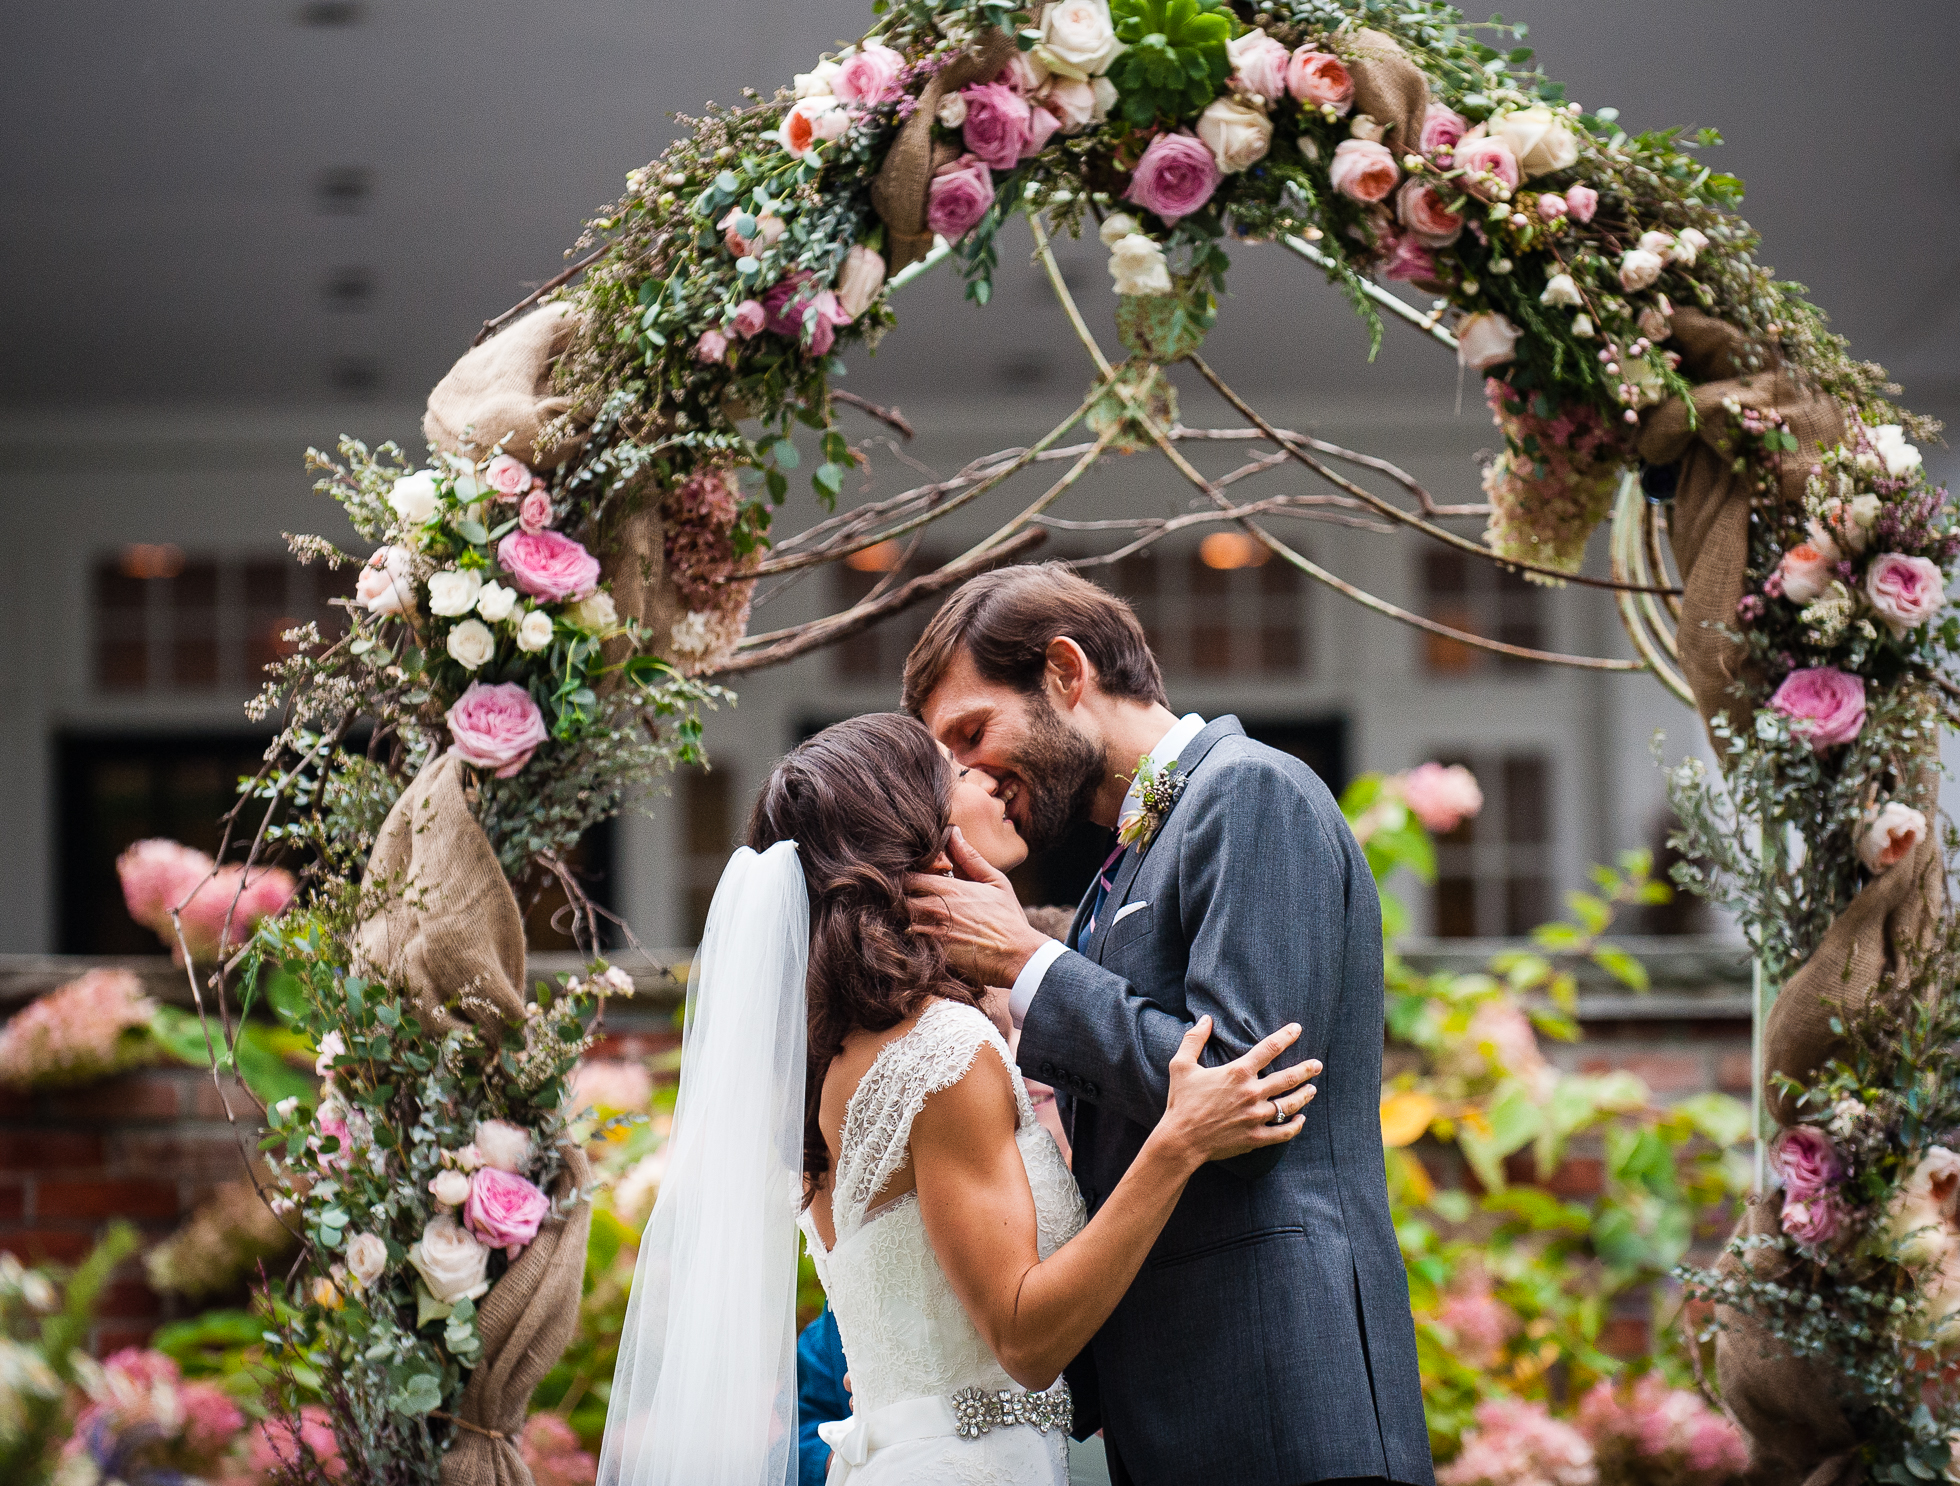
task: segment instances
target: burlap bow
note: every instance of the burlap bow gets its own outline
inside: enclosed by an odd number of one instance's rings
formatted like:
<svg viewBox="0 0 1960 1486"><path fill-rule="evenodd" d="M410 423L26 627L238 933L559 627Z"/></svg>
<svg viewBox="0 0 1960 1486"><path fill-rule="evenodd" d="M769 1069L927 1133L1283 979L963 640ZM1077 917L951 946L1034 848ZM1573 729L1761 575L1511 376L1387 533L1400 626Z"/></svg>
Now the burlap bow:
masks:
<svg viewBox="0 0 1960 1486"><path fill-rule="evenodd" d="M466 352L430 392L422 428L429 442L450 453L480 460L496 447L529 465L555 467L571 457L583 442L577 437L559 440L543 455L536 449L539 430L570 408L572 399L551 393L552 374L557 361L579 330L579 321L570 304L559 300L533 310L496 335Z"/></svg>

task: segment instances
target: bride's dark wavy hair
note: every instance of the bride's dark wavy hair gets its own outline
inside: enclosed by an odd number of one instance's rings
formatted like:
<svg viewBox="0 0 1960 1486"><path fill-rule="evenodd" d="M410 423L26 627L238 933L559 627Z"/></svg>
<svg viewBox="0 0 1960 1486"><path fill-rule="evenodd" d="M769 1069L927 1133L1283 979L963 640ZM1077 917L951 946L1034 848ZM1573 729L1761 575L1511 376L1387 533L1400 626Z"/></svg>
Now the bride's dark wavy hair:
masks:
<svg viewBox="0 0 1960 1486"><path fill-rule="evenodd" d="M885 1031L912 1015L931 994L979 1005L980 993L952 975L938 941L910 933L905 883L908 874L927 870L948 841L953 770L922 723L900 713L864 715L832 726L792 750L774 769L751 810L747 844L759 852L782 840L795 840L811 903L806 1098L803 1163L805 1204L831 1163L818 1117L825 1073L852 1030Z"/></svg>

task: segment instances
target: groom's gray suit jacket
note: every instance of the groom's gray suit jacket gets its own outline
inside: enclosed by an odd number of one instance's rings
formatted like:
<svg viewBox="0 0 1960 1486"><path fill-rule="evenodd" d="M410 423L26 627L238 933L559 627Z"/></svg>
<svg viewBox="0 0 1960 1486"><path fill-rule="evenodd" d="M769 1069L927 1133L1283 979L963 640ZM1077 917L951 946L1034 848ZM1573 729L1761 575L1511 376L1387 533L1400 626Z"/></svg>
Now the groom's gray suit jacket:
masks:
<svg viewBox="0 0 1960 1486"><path fill-rule="evenodd" d="M1072 1125L1073 1169L1092 1214L1116 1186L1166 1105L1169 1062L1190 1025L1209 1012L1216 1027L1204 1061L1218 1064L1292 1020L1304 1030L1281 1064L1317 1056L1326 1067L1296 1140L1202 1168L1192 1179L1135 1282L1068 1375L1078 1398L1078 1434L1100 1425L1136 1486L1218 1481L1237 1486L1295 1486L1334 1478L1378 1476L1416 1486L1433 1483L1406 1276L1389 1212L1379 1118L1384 998L1379 898L1363 854L1324 784L1304 763L1249 739L1235 717L1210 722L1179 758L1186 785L1145 853L1125 852L1090 936L1086 897L1066 952L1049 967L1026 1014L1018 1055L1023 1070L1057 1089Z"/></svg>

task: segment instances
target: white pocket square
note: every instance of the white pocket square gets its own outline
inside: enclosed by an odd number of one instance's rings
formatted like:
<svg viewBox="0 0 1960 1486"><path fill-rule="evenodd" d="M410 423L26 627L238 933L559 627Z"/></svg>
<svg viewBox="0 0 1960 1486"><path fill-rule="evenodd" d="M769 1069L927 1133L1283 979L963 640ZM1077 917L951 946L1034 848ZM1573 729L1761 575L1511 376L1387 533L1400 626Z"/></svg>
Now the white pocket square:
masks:
<svg viewBox="0 0 1960 1486"><path fill-rule="evenodd" d="M1148 901L1140 901L1125 905L1118 911L1111 923L1113 928L1116 923L1120 923L1126 917L1149 906Z"/></svg>

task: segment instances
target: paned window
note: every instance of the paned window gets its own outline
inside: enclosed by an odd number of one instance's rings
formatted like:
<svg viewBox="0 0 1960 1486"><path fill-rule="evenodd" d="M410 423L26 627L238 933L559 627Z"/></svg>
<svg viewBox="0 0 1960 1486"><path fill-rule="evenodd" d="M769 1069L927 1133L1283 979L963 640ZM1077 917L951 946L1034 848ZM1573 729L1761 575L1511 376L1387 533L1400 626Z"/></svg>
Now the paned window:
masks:
<svg viewBox="0 0 1960 1486"><path fill-rule="evenodd" d="M1551 768L1544 756L1524 753L1473 754L1441 752L1442 762L1465 764L1476 775L1485 797L1482 812L1437 841L1437 881L1434 896L1434 933L1449 938L1524 935L1551 915L1550 859L1554 838L1551 819Z"/></svg>
<svg viewBox="0 0 1960 1486"><path fill-rule="evenodd" d="M1425 615L1462 632L1527 648L1543 648L1545 589L1491 562L1454 549L1431 546L1421 553L1419 569ZM1537 663L1492 653L1446 637L1423 632L1418 635L1424 671L1437 677L1478 676L1498 672L1522 676L1536 673Z"/></svg>

